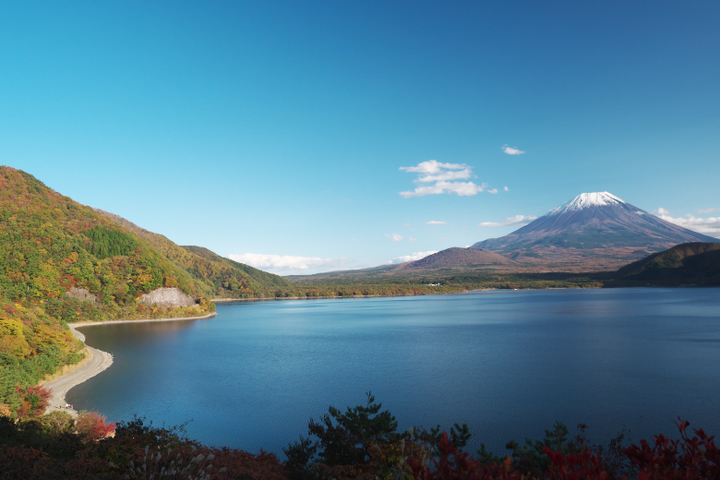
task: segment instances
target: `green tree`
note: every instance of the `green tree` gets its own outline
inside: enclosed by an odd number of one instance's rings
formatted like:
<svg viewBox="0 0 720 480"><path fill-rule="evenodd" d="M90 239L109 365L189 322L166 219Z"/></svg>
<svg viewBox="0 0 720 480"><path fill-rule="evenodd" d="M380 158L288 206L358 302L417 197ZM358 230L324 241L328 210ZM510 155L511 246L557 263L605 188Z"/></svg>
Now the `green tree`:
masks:
<svg viewBox="0 0 720 480"><path fill-rule="evenodd" d="M397 433L398 424L393 415L387 410L381 412L382 404L375 402L375 397L368 391L366 406L360 405L352 408L348 407L345 413L330 405L328 412L317 421L311 419L308 425L309 438L300 437L299 441L290 444L284 452L288 458L286 465L291 473L291 478L298 479L312 478L315 476L311 462L316 459L320 463L327 466L365 466L370 460L370 449L373 444L383 444L399 440L402 436ZM318 438L314 442L310 437Z"/></svg>

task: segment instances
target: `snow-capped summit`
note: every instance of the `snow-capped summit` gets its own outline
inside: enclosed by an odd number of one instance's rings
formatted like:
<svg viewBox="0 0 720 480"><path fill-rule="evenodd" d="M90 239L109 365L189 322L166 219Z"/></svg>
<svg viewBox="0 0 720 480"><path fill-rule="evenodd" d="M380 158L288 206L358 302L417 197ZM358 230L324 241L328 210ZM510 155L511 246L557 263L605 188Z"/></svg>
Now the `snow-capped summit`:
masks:
<svg viewBox="0 0 720 480"><path fill-rule="evenodd" d="M621 199L607 192L596 192L592 193L583 193L577 196L572 200L552 210L550 214L558 214L590 207L619 205L628 204Z"/></svg>
<svg viewBox="0 0 720 480"><path fill-rule="evenodd" d="M650 253L664 250L680 243L693 242L718 242L718 239L694 232L665 221L634 206L607 192L597 192L582 194L523 227L503 237L485 240L471 246L492 251L521 262L550 264L591 263L598 268L609 268L621 262L644 257Z"/></svg>

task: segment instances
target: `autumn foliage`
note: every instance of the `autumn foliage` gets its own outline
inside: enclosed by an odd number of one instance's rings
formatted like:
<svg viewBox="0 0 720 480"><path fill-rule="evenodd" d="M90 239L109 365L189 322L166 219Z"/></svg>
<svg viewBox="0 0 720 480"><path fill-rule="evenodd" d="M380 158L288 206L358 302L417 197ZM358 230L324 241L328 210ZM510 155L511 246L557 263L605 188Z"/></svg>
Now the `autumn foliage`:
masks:
<svg viewBox="0 0 720 480"><path fill-rule="evenodd" d="M49 399L52 393L48 389L42 386L29 386L24 388L16 387L16 392L22 399L22 403L17 412L18 417L21 418L36 417L43 414L49 405Z"/></svg>
<svg viewBox="0 0 720 480"><path fill-rule="evenodd" d="M714 436L709 436L701 429L694 429L694 437L688 437L687 430L690 423L679 418L677 423L681 438L674 441L660 434L654 437L654 446L641 439L640 446L632 445L624 452L640 469L638 480L668 479L687 480L699 478L706 479L720 479L720 450L714 443Z"/></svg>
<svg viewBox="0 0 720 480"><path fill-rule="evenodd" d="M32 415L37 403L25 389L40 382L45 376L55 374L59 367L75 364L83 358L82 343L73 337L66 323L81 320L151 318L199 316L214 310L214 306L206 300L203 304L175 309L162 308L155 310L147 309L136 301L142 295L162 286L174 286L191 295L211 295L213 287L202 283L142 239L95 211L55 192L27 173L0 165L0 400L1 410L16 418Z"/></svg>
<svg viewBox="0 0 720 480"><path fill-rule="evenodd" d="M75 425L66 421L70 416L62 412L16 422L7 417L0 417L0 480L61 478L118 480L159 478L174 479L319 480L340 479L395 480L679 480L720 478L720 452L713 438L698 428L691 437L688 431L689 422L678 421L679 439L658 435L650 442L644 440L621 449L624 460L635 467L632 473L617 474L617 469L595 450L576 438L563 445L546 446L538 451L547 462L544 472L529 472L520 455L510 455L490 461L483 455L474 456L455 445L453 439L463 444L463 435L417 435L392 433L384 427L395 426L391 417L383 416L375 423L377 404L370 403L345 412L335 411L342 424L331 416L334 426L346 432L316 437L317 447L304 463L296 456L283 463L272 453L261 451L257 454L226 448L211 448L186 438L182 427L156 428L137 418L117 425L109 424L98 413L83 413ZM322 457L315 455L343 435L350 435L344 445ZM115 426L115 436L106 436ZM358 456L345 456L349 451Z"/></svg>
<svg viewBox="0 0 720 480"><path fill-rule="evenodd" d="M106 423L106 418L98 413L84 411L79 414L75 424L76 431L83 443L92 443L109 436L113 434L117 423Z"/></svg>
<svg viewBox="0 0 720 480"><path fill-rule="evenodd" d="M413 457L407 461L412 469L412 478L419 480L465 480L514 479L583 480L608 480L616 478L603 461L601 455L582 447L577 453L570 454L553 450L547 446L543 450L549 460L549 468L541 477L533 476L518 469L518 465L508 456L505 462L488 465L472 458L466 453L461 453L447 438L445 433L437 447L441 455L430 463ZM680 439L672 440L662 435L656 435L652 446L645 440L640 440L640 446L633 444L623 450L624 455L637 469L637 475L632 477L641 480L677 480L716 479L720 478L720 450L714 443L714 436L709 436L701 429L694 430L695 435L691 437L687 434L688 422L679 419L677 423L680 435ZM623 474L622 479L629 478Z"/></svg>
<svg viewBox="0 0 720 480"><path fill-rule="evenodd" d="M443 432L441 441L436 445L440 455L429 462L419 458L410 458L406 461L412 471L412 477L418 480L488 480L492 479L505 480L520 480L525 477L517 470L513 470L513 466L509 455L504 463L498 464L485 465L478 460L474 460L467 452L461 452L448 440L447 433Z"/></svg>

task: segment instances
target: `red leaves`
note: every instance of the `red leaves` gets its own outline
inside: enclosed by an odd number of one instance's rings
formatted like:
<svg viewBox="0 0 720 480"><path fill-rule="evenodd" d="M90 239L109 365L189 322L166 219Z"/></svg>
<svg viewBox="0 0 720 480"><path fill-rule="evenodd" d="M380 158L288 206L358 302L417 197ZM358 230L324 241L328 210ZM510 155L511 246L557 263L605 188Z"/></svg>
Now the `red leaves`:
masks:
<svg viewBox="0 0 720 480"><path fill-rule="evenodd" d="M428 464L414 458L408 459L407 463L411 467L413 478L420 480L520 480L524 477L517 471L511 471L511 461L509 456L503 464L484 465L470 457L467 452L460 453L454 445L447 439L447 433L443 431L443 436L441 440L436 446L440 454L438 460L432 459L435 468L431 468Z"/></svg>
<svg viewBox="0 0 720 480"><path fill-rule="evenodd" d="M547 454L551 461L551 465L549 470L546 474L546 478L561 480L606 480L608 476L599 454L592 453L588 450L584 450L577 454L566 455L560 452L553 452L550 448L546 447L542 450Z"/></svg>
<svg viewBox="0 0 720 480"><path fill-rule="evenodd" d="M7 305L3 305L2 310L3 310L14 317L18 317L19 313L18 309L15 306L10 304L5 304Z"/></svg>
<svg viewBox="0 0 720 480"><path fill-rule="evenodd" d="M44 453L33 448L19 447L10 447L6 445L0 445L0 468L3 478L11 478L17 480L33 480L43 478L47 478L52 465L52 460Z"/></svg>
<svg viewBox="0 0 720 480"><path fill-rule="evenodd" d="M678 419L677 425L681 436L679 440L672 440L662 435L655 436L653 446L643 439L638 446L633 444L624 451L625 455L639 467L638 480L675 480L720 479L720 450L714 443L714 436L709 436L701 429L694 430L695 435L691 439L686 432L689 422ZM411 466L413 477L419 480L480 480L493 479L512 480L524 478L514 467L509 457L503 464L483 465L469 457L467 453L461 453L447 440L447 435L443 432L443 437L437 446L440 455L438 459L433 459L434 469L416 459L409 459L407 463ZM543 451L551 461L549 471L545 472L544 478L550 480L606 480L610 478L600 455L585 449L576 454L567 454L545 447Z"/></svg>
<svg viewBox="0 0 720 480"><path fill-rule="evenodd" d="M94 443L100 439L113 435L115 429L116 423L106 423L106 417L102 416L96 412L81 412L76 422L75 427L78 434L84 443Z"/></svg>
<svg viewBox="0 0 720 480"><path fill-rule="evenodd" d="M38 385L39 386L29 386L24 388L16 387L16 392L22 396L23 400L21 405L17 412L19 418L37 417L43 414L49 404L49 399L51 395L51 391L46 387Z"/></svg>
<svg viewBox="0 0 720 480"><path fill-rule="evenodd" d="M663 435L656 435L652 448L646 440L640 441L640 446L632 445L625 450L625 454L640 468L638 479L643 480L669 479L676 480L687 480L701 478L720 478L720 451L714 443L714 436L709 436L701 429L694 429L695 436L691 438L686 433L689 422L683 421L678 417L676 424L680 432L681 438L677 440L671 440Z"/></svg>

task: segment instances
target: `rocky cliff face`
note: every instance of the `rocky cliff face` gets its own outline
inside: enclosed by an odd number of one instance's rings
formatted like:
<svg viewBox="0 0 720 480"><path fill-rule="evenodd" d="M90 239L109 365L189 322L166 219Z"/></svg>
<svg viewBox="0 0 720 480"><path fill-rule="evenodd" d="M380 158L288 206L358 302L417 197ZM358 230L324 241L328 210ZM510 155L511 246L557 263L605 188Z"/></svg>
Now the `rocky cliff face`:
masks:
<svg viewBox="0 0 720 480"><path fill-rule="evenodd" d="M65 293L66 296L76 298L82 301L90 301L97 306L98 303L96 295L89 292L89 290L82 288L78 288L73 286L70 290Z"/></svg>
<svg viewBox="0 0 720 480"><path fill-rule="evenodd" d="M177 288L159 288L140 297L139 302L151 306L156 305L160 307L178 307L195 305L196 303L193 297L186 294Z"/></svg>

